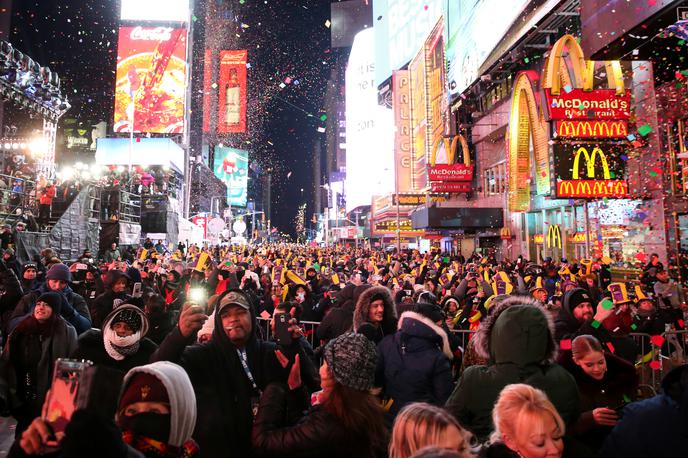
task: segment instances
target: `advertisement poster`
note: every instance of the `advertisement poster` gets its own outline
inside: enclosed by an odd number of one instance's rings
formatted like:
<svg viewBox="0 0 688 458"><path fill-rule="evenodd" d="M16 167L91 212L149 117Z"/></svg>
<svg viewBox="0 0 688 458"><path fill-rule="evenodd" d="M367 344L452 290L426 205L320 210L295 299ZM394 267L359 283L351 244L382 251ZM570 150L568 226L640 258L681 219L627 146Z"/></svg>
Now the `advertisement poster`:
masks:
<svg viewBox="0 0 688 458"><path fill-rule="evenodd" d="M443 137L445 125L447 123L448 101L445 80L444 41L442 36L443 28L443 20L440 19L430 35L425 42L425 67L427 94L426 98L427 108L427 132L428 138L426 142L426 150L428 151Z"/></svg>
<svg viewBox="0 0 688 458"><path fill-rule="evenodd" d="M247 50L229 50L220 52L220 70L218 108L218 125L217 129L219 133L241 133L246 132L247 65Z"/></svg>
<svg viewBox="0 0 688 458"><path fill-rule="evenodd" d="M248 167L248 151L226 147L215 147L215 159L213 168L215 176L227 184L227 195L228 203L232 206L246 207L247 201Z"/></svg>
<svg viewBox="0 0 688 458"><path fill-rule="evenodd" d="M114 132L131 132L133 119L133 132L179 134L184 132L185 99L186 85L186 54L187 34L186 29L167 27L137 27L120 27L119 32L115 95L114 124Z"/></svg>
<svg viewBox="0 0 688 458"><path fill-rule="evenodd" d="M212 50L206 49L204 53L204 84L203 89L204 93L203 98L203 133L209 133L210 127L211 95L212 91Z"/></svg>

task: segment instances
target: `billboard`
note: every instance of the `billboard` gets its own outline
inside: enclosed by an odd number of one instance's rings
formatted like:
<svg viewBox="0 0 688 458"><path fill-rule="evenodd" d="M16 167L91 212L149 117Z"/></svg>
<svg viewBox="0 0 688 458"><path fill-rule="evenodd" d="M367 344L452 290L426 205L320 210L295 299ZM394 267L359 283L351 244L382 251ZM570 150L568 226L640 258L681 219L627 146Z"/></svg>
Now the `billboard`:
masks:
<svg viewBox="0 0 688 458"><path fill-rule="evenodd" d="M412 165L412 185L414 190L421 190L427 186L427 176L426 172L427 160L427 122L426 99L426 89L424 59L424 53L422 49L409 65L409 69L411 89L411 107Z"/></svg>
<svg viewBox="0 0 688 458"><path fill-rule="evenodd" d="M213 169L215 176L227 184L227 200L230 206L234 206L245 207L247 203L248 165L249 160L248 155L249 151L226 147L215 147L215 157Z"/></svg>
<svg viewBox="0 0 688 458"><path fill-rule="evenodd" d="M554 185L557 198L578 198L591 199L628 197L628 185L625 179L625 168L622 156L626 154L625 148L621 145L600 142L578 143L554 143L553 148L555 181Z"/></svg>
<svg viewBox="0 0 688 458"><path fill-rule="evenodd" d="M120 19L124 21L149 21L172 22L187 22L190 14L189 0L121 0L121 8Z"/></svg>
<svg viewBox="0 0 688 458"><path fill-rule="evenodd" d="M187 66L186 59L187 30L182 28L138 26L134 27L120 27L119 32L115 95L114 124L114 132L131 132L132 126L135 132L176 134L184 132L185 99Z"/></svg>
<svg viewBox="0 0 688 458"><path fill-rule="evenodd" d="M411 104L410 79L408 70L399 70L393 72L393 107L395 119L395 169L397 184L397 193L403 193L414 190L411 172L412 137L411 132Z"/></svg>
<svg viewBox="0 0 688 458"><path fill-rule="evenodd" d="M375 36L375 60L376 64L375 77L375 85L379 86L392 75L392 71L405 66L414 56L423 45L426 38L444 12L444 6L447 0L426 0L422 1L398 0L374 0L373 5L373 12ZM451 3L463 3L461 2L447 2Z"/></svg>
<svg viewBox="0 0 688 458"><path fill-rule="evenodd" d="M374 83L375 65L374 32L371 28L357 34L350 54L345 76L346 103L346 180L345 187L347 212L361 205L371 205L373 196L388 194L394 192L394 114L391 109L378 105L377 89Z"/></svg>
<svg viewBox="0 0 688 458"><path fill-rule="evenodd" d="M220 52L220 66L218 108L218 133L241 133L246 132L247 64L247 50L227 50Z"/></svg>

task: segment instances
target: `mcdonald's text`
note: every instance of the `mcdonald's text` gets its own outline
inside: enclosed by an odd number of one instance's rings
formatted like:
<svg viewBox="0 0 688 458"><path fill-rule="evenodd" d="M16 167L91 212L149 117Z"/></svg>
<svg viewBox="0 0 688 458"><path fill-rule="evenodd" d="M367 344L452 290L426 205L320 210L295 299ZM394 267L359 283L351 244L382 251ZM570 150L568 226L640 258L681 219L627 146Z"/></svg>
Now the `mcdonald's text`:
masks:
<svg viewBox="0 0 688 458"><path fill-rule="evenodd" d="M428 167L428 176L431 181L440 181L444 182L461 181L471 181L473 177L473 166L467 166L464 164L436 164L438 165Z"/></svg>
<svg viewBox="0 0 688 458"><path fill-rule="evenodd" d="M571 138L626 138L628 135L627 121L623 120L564 120L556 123L556 131L558 137Z"/></svg>
<svg viewBox="0 0 688 458"><path fill-rule="evenodd" d="M622 180L562 180L557 181L556 190L557 197L578 198L623 198L628 196L628 184Z"/></svg>
<svg viewBox="0 0 688 458"><path fill-rule="evenodd" d="M552 95L550 89L545 89L545 98L550 120L628 120L630 116L630 91L626 90L622 96L617 95L613 89L600 89L589 91L585 91L581 89L573 89L567 93L563 92L558 95Z"/></svg>

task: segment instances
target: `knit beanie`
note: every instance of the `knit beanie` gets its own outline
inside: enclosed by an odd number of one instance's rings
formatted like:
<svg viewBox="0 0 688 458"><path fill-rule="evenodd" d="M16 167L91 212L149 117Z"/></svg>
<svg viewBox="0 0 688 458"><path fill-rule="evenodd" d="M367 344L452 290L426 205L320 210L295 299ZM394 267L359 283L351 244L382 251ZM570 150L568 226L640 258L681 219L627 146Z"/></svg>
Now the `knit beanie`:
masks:
<svg viewBox="0 0 688 458"><path fill-rule="evenodd" d="M53 265L49 270L46 276L46 280L62 280L66 282L71 281L71 274L68 267L63 264L59 263Z"/></svg>
<svg viewBox="0 0 688 458"><path fill-rule="evenodd" d="M53 292L47 292L40 295L36 301L37 302L43 302L49 305L52 310L54 315L59 315L61 311L62 297L59 293Z"/></svg>
<svg viewBox="0 0 688 458"><path fill-rule="evenodd" d="M361 391L367 391L373 387L377 356L375 345L362 334L350 332L330 341L326 346L324 352L324 357L327 362L335 380L339 383L350 388Z"/></svg>
<svg viewBox="0 0 688 458"><path fill-rule="evenodd" d="M586 302L590 303L594 306L592 303L592 299L589 293L585 289L581 288L576 288L566 293L568 300L567 304L570 311L574 310L579 304Z"/></svg>
<svg viewBox="0 0 688 458"><path fill-rule="evenodd" d="M22 274L26 272L26 270L31 269L37 270L37 264L34 262L27 262L23 264L22 269Z"/></svg>
<svg viewBox="0 0 688 458"><path fill-rule="evenodd" d="M138 332L142 327L142 320L140 312L132 308L125 308L115 314L111 321L111 325L114 325L115 323L122 322L126 323L129 327L134 333Z"/></svg>

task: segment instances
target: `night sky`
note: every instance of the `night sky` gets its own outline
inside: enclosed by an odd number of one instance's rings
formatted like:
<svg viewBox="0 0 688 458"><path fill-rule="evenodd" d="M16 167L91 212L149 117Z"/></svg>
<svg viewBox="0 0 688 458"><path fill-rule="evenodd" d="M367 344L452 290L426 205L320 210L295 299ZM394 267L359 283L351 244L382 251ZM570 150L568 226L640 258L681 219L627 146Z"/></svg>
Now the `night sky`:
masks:
<svg viewBox="0 0 688 458"><path fill-rule="evenodd" d="M324 140L325 134L316 130L325 123L321 120L326 82L333 56L329 48L329 29L324 24L329 19L330 4L329 0L243 0L233 0L238 36L234 46L248 50L250 67L248 71L249 97L248 103L249 133L231 144L250 150L251 159L263 169L269 166L274 168L273 182L272 223L283 231L293 233L293 222L298 205L305 200L311 207L313 182L311 166L312 144L317 137ZM115 0L15 0L10 38L13 45L42 65L48 65L61 76L63 89L68 95L72 108L65 116L88 122L106 121L112 124L114 74L116 62L119 2ZM202 78L202 68L191 69L193 78ZM281 88L280 83L290 82Z"/></svg>

